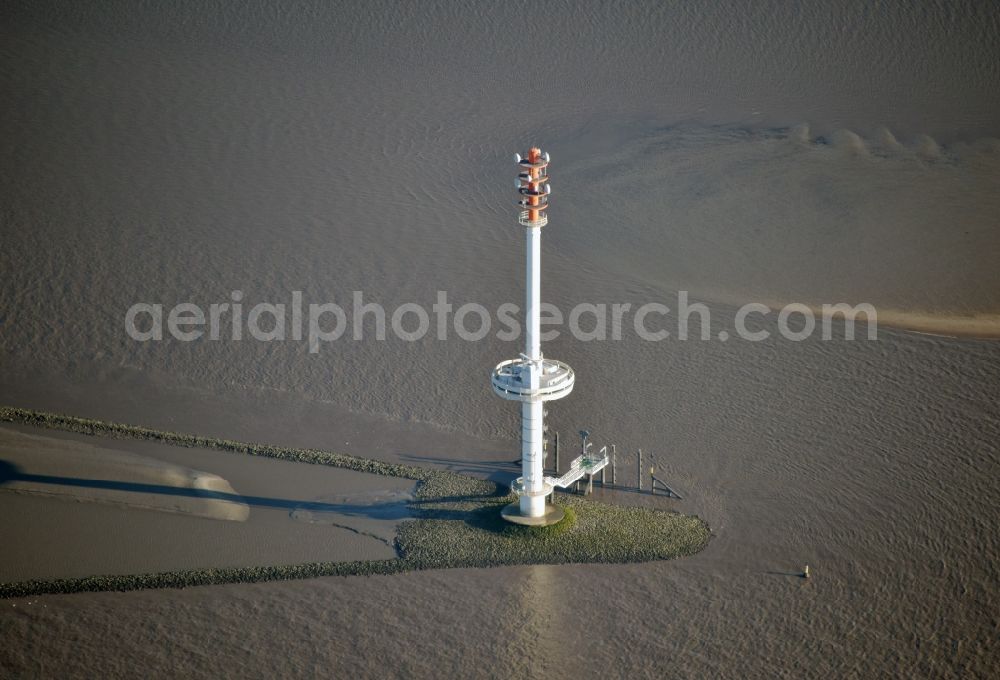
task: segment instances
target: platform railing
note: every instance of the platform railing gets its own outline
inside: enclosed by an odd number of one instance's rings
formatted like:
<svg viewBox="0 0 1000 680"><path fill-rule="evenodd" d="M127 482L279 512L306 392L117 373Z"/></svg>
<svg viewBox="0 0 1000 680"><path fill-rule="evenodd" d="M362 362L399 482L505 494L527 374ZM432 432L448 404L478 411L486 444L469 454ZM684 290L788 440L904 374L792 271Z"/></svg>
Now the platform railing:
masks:
<svg viewBox="0 0 1000 680"><path fill-rule="evenodd" d="M540 212L537 219L533 220L530 219L530 211L526 210L519 213L519 224L526 227L544 227L547 223L547 216L544 212Z"/></svg>

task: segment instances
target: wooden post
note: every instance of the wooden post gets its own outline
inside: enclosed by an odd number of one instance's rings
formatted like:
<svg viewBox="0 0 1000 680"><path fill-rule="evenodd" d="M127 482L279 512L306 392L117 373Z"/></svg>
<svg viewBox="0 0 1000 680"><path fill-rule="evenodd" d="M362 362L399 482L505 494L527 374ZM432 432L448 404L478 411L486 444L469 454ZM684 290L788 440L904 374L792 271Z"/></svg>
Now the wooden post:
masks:
<svg viewBox="0 0 1000 680"><path fill-rule="evenodd" d="M602 488L606 485L606 464L601 470L601 479L600 481ZM606 457L607 454L607 449L605 446L603 450Z"/></svg>
<svg viewBox="0 0 1000 680"><path fill-rule="evenodd" d="M664 491L667 496L679 500L684 499L676 491L662 480L656 477L655 476L655 470L651 467L651 492L654 496L657 489L657 485L659 485L660 489Z"/></svg>
<svg viewBox="0 0 1000 680"><path fill-rule="evenodd" d="M593 482L594 476L591 472L588 476L588 480L587 495L589 495L593 493Z"/></svg>
<svg viewBox="0 0 1000 680"><path fill-rule="evenodd" d="M616 446L612 444L612 486L616 486Z"/></svg>
<svg viewBox="0 0 1000 680"><path fill-rule="evenodd" d="M559 433L555 431L554 438L554 446L555 468L555 472L558 477L560 469L559 452Z"/></svg>
<svg viewBox="0 0 1000 680"><path fill-rule="evenodd" d="M638 490L641 491L643 487L642 482L642 451L640 448L638 451L637 474Z"/></svg>

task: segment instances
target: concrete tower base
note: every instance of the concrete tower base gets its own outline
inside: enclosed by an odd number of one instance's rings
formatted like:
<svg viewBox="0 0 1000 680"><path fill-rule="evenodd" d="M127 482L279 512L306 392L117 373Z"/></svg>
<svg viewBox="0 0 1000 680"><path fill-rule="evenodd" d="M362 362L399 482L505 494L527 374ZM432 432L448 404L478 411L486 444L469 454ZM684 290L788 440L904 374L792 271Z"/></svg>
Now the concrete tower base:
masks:
<svg viewBox="0 0 1000 680"><path fill-rule="evenodd" d="M563 519L565 514L562 508L556 505L546 505L545 513L540 516L532 517L521 514L520 504L517 501L504 507L501 512L501 516L506 520L513 523L528 526L549 526L557 523Z"/></svg>

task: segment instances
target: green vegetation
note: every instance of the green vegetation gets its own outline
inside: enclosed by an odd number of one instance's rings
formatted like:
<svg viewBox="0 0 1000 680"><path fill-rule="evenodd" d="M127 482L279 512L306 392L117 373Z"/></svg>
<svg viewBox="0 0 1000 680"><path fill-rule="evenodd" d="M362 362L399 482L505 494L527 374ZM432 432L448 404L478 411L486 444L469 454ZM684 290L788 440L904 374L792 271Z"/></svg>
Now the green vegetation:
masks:
<svg viewBox="0 0 1000 680"><path fill-rule="evenodd" d="M417 519L400 523L397 534L398 559L345 562L320 562L295 565L188 570L136 575L116 575L0 584L0 598L31 596L40 594L183 587L203 585L302 579L329 576L392 574L409 570L510 565L606 562L613 563L664 560L696 553L707 544L711 532L700 518L660 510L610 505L573 496L558 497L566 515L562 521L549 527L527 527L509 524L500 517L501 508L513 500L494 483L445 471L385 463L359 457L311 449L298 449L194 436L106 422L0 406L0 422L11 422L106 437L154 440L180 446L199 447L344 468L376 474L414 479L419 483L410 510Z"/></svg>
<svg viewBox="0 0 1000 680"><path fill-rule="evenodd" d="M606 562L611 563L636 562L669 559L696 553L707 544L709 533L707 525L699 518L659 510L605 504L573 496L560 496L559 500L567 515L560 523L547 527L529 527L509 524L500 517L500 509L513 498L436 503L433 510L418 510L419 521L402 523L398 531L397 540L403 559L411 561L417 568L484 567L503 565Z"/></svg>

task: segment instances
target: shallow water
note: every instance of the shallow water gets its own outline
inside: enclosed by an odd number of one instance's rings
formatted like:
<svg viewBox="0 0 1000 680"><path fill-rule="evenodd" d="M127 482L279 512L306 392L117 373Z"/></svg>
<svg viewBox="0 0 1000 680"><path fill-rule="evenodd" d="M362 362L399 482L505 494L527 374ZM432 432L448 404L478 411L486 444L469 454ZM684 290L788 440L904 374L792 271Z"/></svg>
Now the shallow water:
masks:
<svg viewBox="0 0 1000 680"><path fill-rule="evenodd" d="M303 340L133 343L122 330L125 310L136 301L222 303L238 288L245 302L287 302L294 289L313 302L349 302L353 289L390 307L412 300L430 306L437 290L492 308L521 296L522 236L514 221L511 153L538 142L553 153L553 208L544 235L544 298L567 310L578 302L670 302L679 288L710 303L713 335L732 327L734 307L744 301L867 302L908 315L1000 314L997 223L1000 170L1000 14L988 3L921 3L919 7L840 3L825 8L716 3L711 10L651 4L550 2L531 11L510 2L488 9L445 2L413 6L171 4L170 8L42 3L4 8L0 31L0 155L7 170L0 177L0 394L3 402L204 434L328 448L509 478L516 453L517 412L489 392L488 370L520 349L508 342L338 340L312 355ZM676 673L691 676L985 676L997 664L997 538L1000 345L915 334L883 328L874 341L576 342L564 334L544 349L578 371L574 395L550 408L552 427L567 436L584 426L624 453L642 447L685 499L673 502L625 493L616 501L661 503L706 517L717 536L694 558L664 564L467 570L187 591L43 598L41 605L4 603L5 637L0 663L23 671L64 675L68 666L120 675L136 663L156 674L288 673L459 675ZM807 582L790 576L808 562L815 576Z"/></svg>

